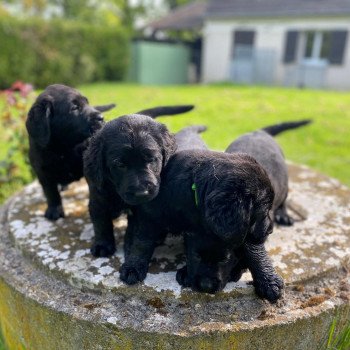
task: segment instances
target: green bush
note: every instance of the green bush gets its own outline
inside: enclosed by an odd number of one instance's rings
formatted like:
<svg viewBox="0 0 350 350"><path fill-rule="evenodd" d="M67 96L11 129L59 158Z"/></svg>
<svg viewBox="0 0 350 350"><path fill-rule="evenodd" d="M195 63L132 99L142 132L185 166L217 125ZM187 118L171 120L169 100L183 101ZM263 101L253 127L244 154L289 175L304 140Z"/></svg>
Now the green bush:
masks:
<svg viewBox="0 0 350 350"><path fill-rule="evenodd" d="M58 19L49 21L38 19L17 20L10 17L0 17L0 88L5 88L11 85L14 81L19 80L31 82L38 88L54 83L62 83L73 85L96 81L111 81L122 80L126 72L129 59L128 42L128 34L121 27L98 26Z"/></svg>

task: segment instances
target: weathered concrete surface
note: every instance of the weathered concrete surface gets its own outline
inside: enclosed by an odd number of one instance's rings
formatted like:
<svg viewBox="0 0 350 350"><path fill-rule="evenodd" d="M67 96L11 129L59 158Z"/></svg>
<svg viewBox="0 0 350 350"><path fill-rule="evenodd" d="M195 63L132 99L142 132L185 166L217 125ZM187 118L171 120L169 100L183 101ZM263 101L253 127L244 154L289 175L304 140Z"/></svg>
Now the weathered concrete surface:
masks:
<svg viewBox="0 0 350 350"><path fill-rule="evenodd" d="M350 190L333 180L304 167L290 166L291 186L289 206L292 214L298 221L292 228L276 227L268 242L268 249L276 267L287 283L284 299L274 306L255 297L253 289L249 283L251 276L247 273L239 283L230 283L223 292L213 296L182 290L175 280L175 270L183 264L183 252L181 239L169 238L164 246L158 248L148 276L144 284L132 287L125 286L119 279L118 269L123 260L122 237L127 222L124 218L115 223L118 251L113 258L95 259L89 253L92 236L92 228L87 215L87 188L84 181L72 186L64 194L64 206L68 217L53 224L42 217L45 205L40 188L37 183L27 186L23 192L11 199L3 209L0 227L0 325L10 348L45 349L299 349L318 349L326 336L333 317L336 313L345 320L349 315L350 284L349 275L350 239Z"/></svg>

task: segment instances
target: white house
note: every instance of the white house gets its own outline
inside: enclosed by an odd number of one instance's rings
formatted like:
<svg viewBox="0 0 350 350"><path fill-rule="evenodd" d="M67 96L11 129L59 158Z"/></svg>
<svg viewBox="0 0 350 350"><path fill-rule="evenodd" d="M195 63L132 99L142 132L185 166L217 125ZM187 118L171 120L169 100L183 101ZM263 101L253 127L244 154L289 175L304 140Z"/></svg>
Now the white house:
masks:
<svg viewBox="0 0 350 350"><path fill-rule="evenodd" d="M153 29L181 29L181 23L186 23L185 29L191 28L191 21L196 24L192 29L201 25L202 44L201 81L205 83L224 81L253 84L264 84L336 89L350 89L350 0L212 0L198 6L194 4L181 8L160 21L154 23ZM176 26L171 27L172 17ZM203 11L194 11L195 6Z"/></svg>

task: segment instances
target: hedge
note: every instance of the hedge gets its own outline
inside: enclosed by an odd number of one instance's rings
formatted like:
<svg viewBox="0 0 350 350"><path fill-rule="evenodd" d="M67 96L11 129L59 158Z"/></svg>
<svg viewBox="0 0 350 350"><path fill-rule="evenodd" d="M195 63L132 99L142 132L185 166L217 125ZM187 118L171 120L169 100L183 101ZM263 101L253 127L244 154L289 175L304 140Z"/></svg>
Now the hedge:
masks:
<svg viewBox="0 0 350 350"><path fill-rule="evenodd" d="M38 88L47 86L52 83L62 83L70 85L75 85L94 81L109 80L114 81L123 79L126 73L129 59L129 38L125 30L119 27L98 26L64 20L57 20L46 21L39 19L19 20L9 17L0 17L0 88L5 88L11 85L16 79L32 83Z"/></svg>

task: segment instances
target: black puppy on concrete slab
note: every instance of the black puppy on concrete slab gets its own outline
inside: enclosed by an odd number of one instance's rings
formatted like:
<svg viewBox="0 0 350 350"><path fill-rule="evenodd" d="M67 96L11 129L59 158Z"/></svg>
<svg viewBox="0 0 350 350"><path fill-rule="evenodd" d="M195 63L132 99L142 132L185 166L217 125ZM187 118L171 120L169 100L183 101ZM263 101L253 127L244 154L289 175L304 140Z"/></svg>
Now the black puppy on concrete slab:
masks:
<svg viewBox="0 0 350 350"><path fill-rule="evenodd" d="M189 127L179 132L176 136L172 135L164 125L153 120L149 116L137 115L127 115L109 122L91 138L91 142L84 156L84 173L89 186L90 198L89 206L90 216L94 227L95 239L91 249L92 255L101 257L111 255L116 251L112 220L120 215L122 211L128 208L133 212L137 205L150 201L158 195L162 171L169 159L174 153L177 147L176 140L181 147L186 148L187 139L193 134L203 131L206 127ZM191 146L199 148L204 144L200 138L196 138Z"/></svg>
<svg viewBox="0 0 350 350"><path fill-rule="evenodd" d="M310 123L309 119L296 122L288 122L270 126L264 128L241 136L230 144L226 151L228 153L237 153L241 152L247 154L255 159L265 170L271 182L275 194L271 213L272 213L275 222L281 225L289 226L293 224L293 219L287 214L286 207L286 201L288 193L288 169L281 149L273 137L285 131L301 127ZM231 264L233 267L230 274L226 273L228 267L218 264L210 264L202 258L197 264L195 274L193 268L189 272L187 266L185 266L177 272L177 279L180 284L186 287L196 288L196 283L200 291L215 292L223 288L228 281L223 279L222 276L229 276L229 280L236 282L241 278L243 272L250 266L255 266L246 260L255 254L247 254L247 250L251 249L256 252L257 247L246 245L233 251L236 260L236 264ZM198 255L197 250L210 250L213 244L206 241L200 241L200 249L195 239L187 238L187 246L188 254L195 256ZM260 261L268 260L267 254L262 252L265 250L261 247ZM265 297L258 286L256 279L254 282L257 292L260 296ZM223 246L222 251L228 249ZM266 298L272 300L272 296ZM257 260L254 265L258 264Z"/></svg>
<svg viewBox="0 0 350 350"><path fill-rule="evenodd" d="M186 150L173 154L163 172L159 193L152 201L133 207L133 215L129 217L129 223L125 238L125 261L120 270L120 278L128 284L133 284L143 280L146 276L149 263L158 242L162 240L167 233L184 235L187 267L179 271L178 281L194 290L212 293L222 289L231 278L231 272L240 257L235 254L235 249L243 249L249 269L252 273L257 294L271 301L277 300L281 295L283 281L275 272L264 248L264 243L268 235L272 232L273 222L271 217L274 195L273 188L265 171L253 158L245 154L230 154L210 151Z"/></svg>
<svg viewBox="0 0 350 350"><path fill-rule="evenodd" d="M195 290L213 293L219 291L231 280L238 280L245 268L249 268L253 276L254 284L258 295L271 301L275 301L280 297L283 284L281 279L275 272L264 247L264 242L271 231L273 224L271 216L274 208L279 208L285 200L288 189L287 176L281 169L286 171L282 154L280 149L268 133L275 134L307 123L306 122L286 123L278 126L269 127L255 133L258 141L251 135L239 138L236 143L243 144L242 139L247 141L245 147L249 151L249 145L254 144L266 152L265 158L272 161L264 164L271 168L271 163L279 165L276 174L272 173L272 179L279 185L285 185L286 189L275 186L278 193L275 201L273 194L273 187L263 167L247 154L236 153L231 155L214 152L202 151L196 152L186 151L177 153L171 158L162 175L162 182L159 194L154 200L135 208L134 215L130 218L125 240L125 263L120 270L122 279L130 285L144 279L156 243L161 240L164 232L183 233L185 238L187 265L178 271L177 279L180 284Z"/></svg>
<svg viewBox="0 0 350 350"><path fill-rule="evenodd" d="M309 124L312 120L303 120L295 122L287 122L266 127L260 130L245 134L238 138L229 145L225 152L230 153L234 153L243 152L253 157L264 169L267 173L274 189L275 195L273 208L275 223L282 225L289 226L293 224L293 220L288 214L286 208L286 200L288 193L288 170L282 150L273 137L283 132Z"/></svg>
<svg viewBox="0 0 350 350"><path fill-rule="evenodd" d="M56 84L47 87L38 97L29 112L26 124L29 136L30 145L29 156L32 167L37 175L46 197L48 206L44 216L52 221L64 216L59 188L79 179L83 176L83 152L86 148L90 137L105 124L101 113L114 108L114 104L93 107L89 105L87 98L83 96L76 90L67 86ZM162 115L182 113L191 110L194 106L175 106L173 107L159 107L143 111L153 118Z"/></svg>

